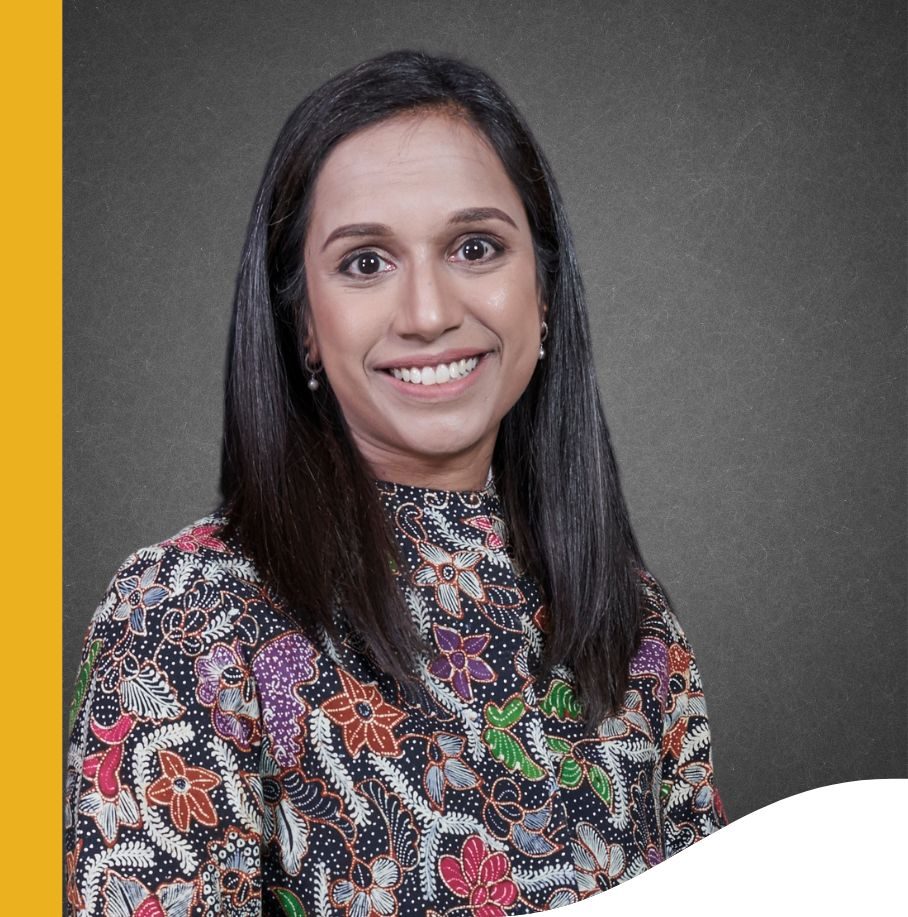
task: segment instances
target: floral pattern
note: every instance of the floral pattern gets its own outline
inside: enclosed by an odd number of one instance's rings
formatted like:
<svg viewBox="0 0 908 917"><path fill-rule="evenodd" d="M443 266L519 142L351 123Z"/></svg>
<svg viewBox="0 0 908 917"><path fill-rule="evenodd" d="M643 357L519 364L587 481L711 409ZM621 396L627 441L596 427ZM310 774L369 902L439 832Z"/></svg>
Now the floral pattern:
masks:
<svg viewBox="0 0 908 917"><path fill-rule="evenodd" d="M491 639L489 633L464 635L453 629L435 624L433 628L435 640L441 653L429 666L429 672L440 679L450 682L456 693L465 701L471 701L473 697L471 681L490 682L495 680L496 675L480 655Z"/></svg>
<svg viewBox="0 0 908 917"><path fill-rule="evenodd" d="M446 789L463 790L476 787L480 781L478 774L464 762L462 756L465 744L464 737L438 731L433 737L429 745L428 753L430 760L425 770L423 782L424 788L432 806L444 810L444 797Z"/></svg>
<svg viewBox="0 0 908 917"><path fill-rule="evenodd" d="M465 841L460 859L447 855L440 858L439 867L444 882L456 896L468 899L471 911L478 917L503 917L506 908L513 904L518 896L518 887L510 877L511 867L505 854L491 851L479 836L472 836Z"/></svg>
<svg viewBox="0 0 908 917"><path fill-rule="evenodd" d="M211 708L213 728L219 735L232 741L246 751L259 735L259 709L253 682L248 668L235 647L217 643L208 654L196 660L195 669L197 680L196 696L201 704Z"/></svg>
<svg viewBox="0 0 908 917"><path fill-rule="evenodd" d="M137 827L141 824L134 794L130 788L122 785L120 778L120 767L123 756L123 745L134 724L133 718L124 713L111 728L103 728L93 720L91 724L92 735L107 747L84 758L82 768L84 776L91 781L91 788L83 793L78 811L93 818L105 843L111 845L115 842L121 825Z"/></svg>
<svg viewBox="0 0 908 917"><path fill-rule="evenodd" d="M350 917L369 917L373 913L386 917L397 912L397 902L393 891L401 881L401 869L395 860L386 856L378 856L368 864L360 861L354 863L351 878L339 880L332 887L331 896L334 903L346 910Z"/></svg>
<svg viewBox="0 0 908 917"><path fill-rule="evenodd" d="M511 563L507 531L494 489L460 494L379 483L378 492L396 534L399 561L393 570L427 648L418 692L377 671L337 610L338 639L296 629L216 514L126 559L93 618L74 691L66 821L66 898L70 914L258 916L267 913L380 917L455 914L500 917L566 905L637 875L725 824L714 781L708 720L696 660L656 581L640 571L645 617L624 705L587 736L570 666L557 666L544 681L533 676L545 647L548 612L538 586Z"/></svg>
<svg viewBox="0 0 908 917"><path fill-rule="evenodd" d="M324 702L321 708L328 718L341 727L344 744L352 757L356 757L364 746L376 754L396 756L400 754L400 746L392 728L404 719L406 714L385 701L374 684L362 684L342 669L338 672L344 691Z"/></svg>
<svg viewBox="0 0 908 917"><path fill-rule="evenodd" d="M217 774L204 768L189 767L179 755L171 751L159 750L158 756L162 772L162 776L147 788L146 797L150 803L169 807L172 820L178 831L184 834L188 831L193 820L208 826L216 826L218 818L207 792L217 786L221 781Z"/></svg>

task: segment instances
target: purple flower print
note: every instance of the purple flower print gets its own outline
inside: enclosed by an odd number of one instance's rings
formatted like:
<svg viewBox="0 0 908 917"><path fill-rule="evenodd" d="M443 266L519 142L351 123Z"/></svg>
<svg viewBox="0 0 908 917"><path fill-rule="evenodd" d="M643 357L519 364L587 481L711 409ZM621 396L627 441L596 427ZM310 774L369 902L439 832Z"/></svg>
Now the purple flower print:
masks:
<svg viewBox="0 0 908 917"><path fill-rule="evenodd" d="M259 737L259 706L253 679L247 665L234 647L218 643L204 656L197 659L195 665L198 682L196 693L198 700L207 707L212 707L212 722L218 734L235 743L241 750L248 750Z"/></svg>
<svg viewBox="0 0 908 917"><path fill-rule="evenodd" d="M644 637L641 642L637 652L630 662L630 672L631 676L652 675L657 679L656 690L656 696L664 700L667 694L669 674L669 664L667 647L662 641L649 637Z"/></svg>
<svg viewBox="0 0 908 917"><path fill-rule="evenodd" d="M473 700L471 681L482 682L492 682L498 676L480 656L490 639L490 634L476 634L463 636L457 631L434 624L433 629L435 639L441 653L428 667L431 674L444 681L450 682L455 692L466 701Z"/></svg>
<svg viewBox="0 0 908 917"><path fill-rule="evenodd" d="M298 692L299 686L315 681L318 675L316 663L317 651L311 642L299 633L289 632L270 641L261 648L252 661L252 668L265 713L267 730L272 742L272 754L281 767L293 767L304 752L304 720L309 708Z"/></svg>
<svg viewBox="0 0 908 917"><path fill-rule="evenodd" d="M128 620L130 630L140 636L146 633L145 619L147 610L157 607L170 595L169 590L156 582L160 569L160 563L149 567L139 576L134 575L116 580L115 587L120 600L113 613L113 620Z"/></svg>

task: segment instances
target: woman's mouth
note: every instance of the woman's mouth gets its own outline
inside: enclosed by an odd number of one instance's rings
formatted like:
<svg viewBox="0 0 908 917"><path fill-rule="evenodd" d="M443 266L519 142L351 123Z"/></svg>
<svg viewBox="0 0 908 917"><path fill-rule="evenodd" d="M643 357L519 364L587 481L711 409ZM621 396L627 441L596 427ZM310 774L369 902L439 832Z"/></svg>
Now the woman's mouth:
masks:
<svg viewBox="0 0 908 917"><path fill-rule="evenodd" d="M469 358L418 367L394 367L386 370L397 380L414 385L427 386L442 384L464 378L475 370L482 355L478 355Z"/></svg>

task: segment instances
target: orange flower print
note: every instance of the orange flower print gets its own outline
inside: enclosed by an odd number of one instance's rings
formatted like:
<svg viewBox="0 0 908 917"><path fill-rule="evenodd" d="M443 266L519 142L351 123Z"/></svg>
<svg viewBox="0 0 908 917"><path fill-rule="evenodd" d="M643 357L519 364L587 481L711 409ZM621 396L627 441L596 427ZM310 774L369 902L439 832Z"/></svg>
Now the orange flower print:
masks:
<svg viewBox="0 0 908 917"><path fill-rule="evenodd" d="M674 724L665 734L662 741L662 751L663 755L672 754L676 759L680 759L683 742L688 728L689 720L687 717L681 717Z"/></svg>
<svg viewBox="0 0 908 917"><path fill-rule="evenodd" d="M178 754L165 750L159 750L158 757L163 774L147 790L147 799L151 804L168 806L174 824L182 834L187 832L193 819L211 828L217 824L218 818L207 792L220 784L221 780L214 772L201 768L188 766Z"/></svg>
<svg viewBox="0 0 908 917"><path fill-rule="evenodd" d="M322 704L321 708L332 722L341 727L344 744L349 754L355 757L364 746L376 754L395 757L402 753L392 729L407 716L401 710L386 702L374 684L362 684L342 669L337 669L344 690Z"/></svg>

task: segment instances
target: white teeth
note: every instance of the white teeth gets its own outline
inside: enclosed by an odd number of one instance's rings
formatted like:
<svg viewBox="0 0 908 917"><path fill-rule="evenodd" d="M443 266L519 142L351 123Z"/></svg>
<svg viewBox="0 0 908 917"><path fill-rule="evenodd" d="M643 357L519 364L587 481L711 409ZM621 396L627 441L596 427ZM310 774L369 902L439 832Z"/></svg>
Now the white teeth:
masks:
<svg viewBox="0 0 908 917"><path fill-rule="evenodd" d="M394 368L389 371L396 379L413 384L430 385L441 384L464 377L475 369L479 361L478 356L446 364L442 363L434 367L430 366L405 368Z"/></svg>

